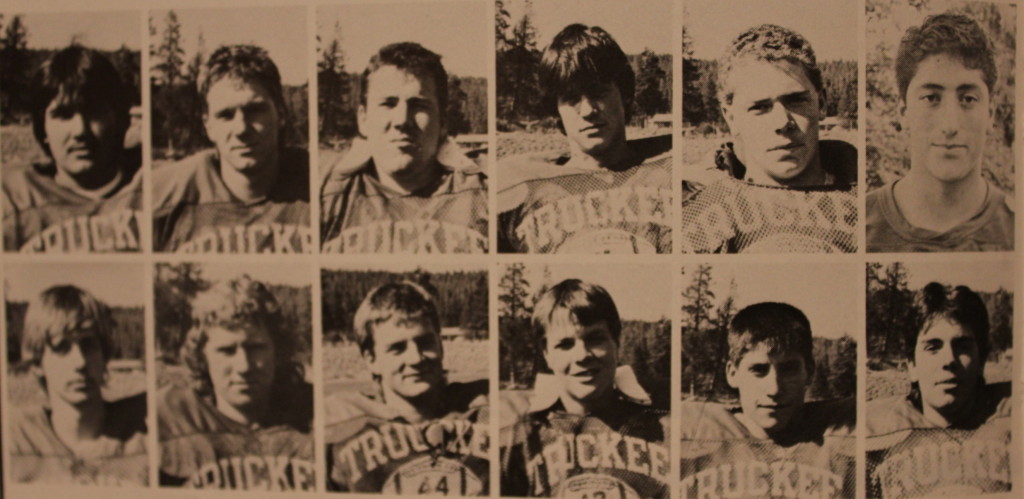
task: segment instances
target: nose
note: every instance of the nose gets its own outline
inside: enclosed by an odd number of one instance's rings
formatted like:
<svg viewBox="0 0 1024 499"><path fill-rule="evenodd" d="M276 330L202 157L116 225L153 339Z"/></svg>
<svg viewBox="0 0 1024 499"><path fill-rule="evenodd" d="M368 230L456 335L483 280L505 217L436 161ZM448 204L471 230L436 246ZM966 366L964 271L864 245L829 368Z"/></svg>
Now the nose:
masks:
<svg viewBox="0 0 1024 499"><path fill-rule="evenodd" d="M951 345L948 344L943 346L937 354L942 363L942 367L947 370L952 370L957 361L957 354Z"/></svg>
<svg viewBox="0 0 1024 499"><path fill-rule="evenodd" d="M590 97L583 95L577 105L578 112L581 116L585 117L590 116L596 113L598 109L598 107L594 101Z"/></svg>
<svg viewBox="0 0 1024 499"><path fill-rule="evenodd" d="M73 137L81 137L87 134L89 130L85 116L80 112L76 112L69 117L67 122Z"/></svg>
<svg viewBox="0 0 1024 499"><path fill-rule="evenodd" d="M254 354L247 349L243 348L238 350L238 352L234 357L234 361L233 366L236 372L243 373L247 373L252 368L254 363L253 355Z"/></svg>
<svg viewBox="0 0 1024 499"><path fill-rule="evenodd" d="M960 121L962 114L959 107L959 103L946 99L941 102L941 106L938 117L940 130L947 137L952 137L956 135L960 127Z"/></svg>
<svg viewBox="0 0 1024 499"><path fill-rule="evenodd" d="M763 382L763 386L765 395L773 398L778 395L779 391L779 382L777 373L773 370L764 378Z"/></svg>
<svg viewBox="0 0 1024 499"><path fill-rule="evenodd" d="M773 102L769 116L773 123L775 124L777 133L783 133L795 126L792 113L783 103L777 102Z"/></svg>
<svg viewBox="0 0 1024 499"><path fill-rule="evenodd" d="M78 370L84 369L86 362L84 353L77 342L73 342L66 355L66 360Z"/></svg>

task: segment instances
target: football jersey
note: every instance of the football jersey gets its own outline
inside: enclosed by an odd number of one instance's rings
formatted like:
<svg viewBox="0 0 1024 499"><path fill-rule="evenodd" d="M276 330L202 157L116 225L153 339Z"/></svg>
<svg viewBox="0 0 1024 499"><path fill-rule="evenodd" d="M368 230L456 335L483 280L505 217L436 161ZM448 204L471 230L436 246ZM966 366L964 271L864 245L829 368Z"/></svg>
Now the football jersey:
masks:
<svg viewBox="0 0 1024 499"><path fill-rule="evenodd" d="M287 412L280 420L262 427L248 426L230 419L222 414L207 400L189 388L169 386L158 391L158 435L161 451L160 484L190 488L286 491L313 491L316 483L313 456L313 438L310 432L312 408L311 386L306 385L288 394L288 400L274 399L273 404Z"/></svg>
<svg viewBox="0 0 1024 499"><path fill-rule="evenodd" d="M597 170L571 167L568 155L538 155L520 156L505 160L499 165L501 186L498 196L499 220L499 251L521 253L611 254L634 253L671 253L671 188L672 176L671 135L628 141L633 158L621 168Z"/></svg>
<svg viewBox="0 0 1024 499"><path fill-rule="evenodd" d="M851 145L836 141L820 141L821 161L827 177L826 185L806 187L789 187L754 184L743 179L746 169L731 150L731 143L717 152L712 179L702 187L692 182L685 182L682 210L682 228L678 243L684 253L719 253L856 252L857 209L856 176L857 152Z"/></svg>
<svg viewBox="0 0 1024 499"><path fill-rule="evenodd" d="M155 251L187 253L311 253L314 248L309 218L309 164L306 150L286 148L281 151L279 178L266 198L249 204L236 199L221 179L219 160L215 150L202 151L177 163L161 167L154 172L154 216L153 234Z"/></svg>
<svg viewBox="0 0 1024 499"><path fill-rule="evenodd" d="M144 486L148 484L148 456L146 448L146 393L106 404L106 419L102 433L87 455L77 456L61 441L52 428L48 409L41 406L18 408L11 412L9 432L10 444L8 464L13 481L52 484L72 484L109 486L128 485Z"/></svg>
<svg viewBox="0 0 1024 499"><path fill-rule="evenodd" d="M65 253L76 252L140 252L139 224L142 194L142 178L138 150L126 150L127 162L119 187L102 199L91 199L58 184L54 178L53 165L33 165L20 169L5 168L3 177L4 251Z"/></svg>
<svg viewBox="0 0 1024 499"><path fill-rule="evenodd" d="M667 498L670 468L669 448L666 442L669 421L667 413L629 400L618 392L617 398L607 407L587 415L565 413L559 401L545 409L532 411L503 425L500 444L501 462L501 492L502 496L595 498L614 499ZM504 407L509 408L522 405L508 400Z"/></svg>
<svg viewBox="0 0 1024 499"><path fill-rule="evenodd" d="M326 433L329 481L330 490L398 495L466 496L488 495L489 491L489 438L488 380L447 384L439 398L445 405L445 416L418 423L407 423L378 398L356 393L338 395L328 400Z"/></svg>
<svg viewBox="0 0 1024 499"><path fill-rule="evenodd" d="M1013 422L1011 415L1011 383L997 383L986 386L978 392L973 420L956 428L939 428L932 423L904 396L869 401L867 414L867 497L910 498L938 495L958 496L1011 491L1010 445Z"/></svg>
<svg viewBox="0 0 1024 499"><path fill-rule="evenodd" d="M485 163L486 153L475 151L471 160L450 140L439 151L437 161L443 172L433 183L414 193L406 194L390 188L379 181L372 160L363 150L363 146L356 142L343 160L326 177L321 189L321 227L322 251L326 253L485 253L488 248L488 211L487 178L478 165Z"/></svg>
<svg viewBox="0 0 1024 499"><path fill-rule="evenodd" d="M682 402L680 415L682 423L681 456L682 495L683 499L812 497L819 498L852 498L856 496L855 423L856 408L854 398L829 401L810 402L805 405L799 421L790 423L799 426L798 433L782 441L755 437L737 417L740 409L716 403Z"/></svg>

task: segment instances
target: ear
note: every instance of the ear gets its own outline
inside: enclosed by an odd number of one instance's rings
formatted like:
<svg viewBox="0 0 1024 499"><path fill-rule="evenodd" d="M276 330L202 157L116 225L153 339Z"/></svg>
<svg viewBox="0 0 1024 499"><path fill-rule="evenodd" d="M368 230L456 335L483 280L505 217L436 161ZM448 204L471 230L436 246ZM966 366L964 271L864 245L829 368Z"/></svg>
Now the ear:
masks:
<svg viewBox="0 0 1024 499"><path fill-rule="evenodd" d="M726 379L729 386L733 388L737 388L735 379L737 372L737 366L733 362L729 361L726 365Z"/></svg>
<svg viewBox="0 0 1024 499"><path fill-rule="evenodd" d="M361 350L361 355L364 361L367 365L371 373L375 375L379 375L379 367L376 363L375 355L372 349L365 350Z"/></svg>
<svg viewBox="0 0 1024 499"><path fill-rule="evenodd" d="M918 374L916 370L916 363L912 360L908 360L907 367L908 373L908 377L911 382L919 382L919 378Z"/></svg>
<svg viewBox="0 0 1024 499"><path fill-rule="evenodd" d="M732 110L732 106L727 104L722 103L720 109L721 113L724 118L731 133L734 129L733 125L734 117Z"/></svg>
<svg viewBox="0 0 1024 499"><path fill-rule="evenodd" d="M367 112L365 104L360 104L357 111L357 124L359 135L366 138L364 131L366 127Z"/></svg>
<svg viewBox="0 0 1024 499"><path fill-rule="evenodd" d="M204 126L204 130L208 139L213 136L210 130L210 117L208 112L204 112L202 116L202 121Z"/></svg>
<svg viewBox="0 0 1024 499"><path fill-rule="evenodd" d="M901 130L908 130L907 122L905 116L907 109L907 103L905 98L900 98L898 103L899 115L899 122Z"/></svg>

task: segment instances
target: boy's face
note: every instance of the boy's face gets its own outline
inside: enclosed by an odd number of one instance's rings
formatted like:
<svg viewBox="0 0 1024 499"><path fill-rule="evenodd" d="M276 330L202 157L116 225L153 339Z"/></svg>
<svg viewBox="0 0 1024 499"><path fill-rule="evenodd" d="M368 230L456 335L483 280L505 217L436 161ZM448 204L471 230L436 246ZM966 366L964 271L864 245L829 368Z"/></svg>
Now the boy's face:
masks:
<svg viewBox="0 0 1024 499"><path fill-rule="evenodd" d="M396 176L411 175L414 171L430 166L435 160L440 143L446 132L442 124L442 112L433 80L429 78L422 79L414 74L391 65L384 65L372 72L367 80L366 104L361 106L358 111L359 132L367 139L378 174Z"/></svg>
<svg viewBox="0 0 1024 499"><path fill-rule="evenodd" d="M73 178L116 166L116 158L123 145L125 131L116 114L113 106L105 105L102 101L91 104L61 104L55 98L45 110L45 127L46 139L56 168Z"/></svg>
<svg viewBox="0 0 1024 499"><path fill-rule="evenodd" d="M981 357L977 343L972 333L956 323L945 319L938 319L930 327L919 334L915 347L915 358L908 364L910 379L917 382L921 393L922 404L935 410L947 418L957 414L959 410L967 405L976 389L983 373L984 361Z"/></svg>
<svg viewBox="0 0 1024 499"><path fill-rule="evenodd" d="M412 321L406 321L393 318L371 327L374 343L372 353L364 352L364 356L373 374L380 377L380 383L386 400L393 395L407 399L413 399L433 393L444 384L445 375L443 367L443 349L439 335L432 327Z"/></svg>
<svg viewBox="0 0 1024 499"><path fill-rule="evenodd" d="M217 148L222 167L229 167L241 173L249 175L266 170L270 163L277 160L280 132L284 119L283 110L278 109L268 90L259 82L251 82L228 76L213 83L206 94L208 110L204 118L207 135Z"/></svg>
<svg viewBox="0 0 1024 499"><path fill-rule="evenodd" d="M590 156L600 156L625 138L625 110L619 89L615 83L609 83L598 87L587 94L568 98L562 96L558 98L557 107L567 137L579 147L580 151Z"/></svg>
<svg viewBox="0 0 1024 499"><path fill-rule="evenodd" d="M268 332L262 327L252 325L246 328L230 329L222 327L210 327L207 332L207 341L203 351L206 359L209 375L218 407L225 403L245 414L248 409L262 407L268 401L275 371L274 344Z"/></svg>
<svg viewBox="0 0 1024 499"><path fill-rule="evenodd" d="M40 370L46 382L46 388L51 397L56 396L73 406L102 398L101 389L106 369L106 363L99 341L91 327L74 331L59 339L51 338L50 343L44 347L40 363Z"/></svg>
<svg viewBox="0 0 1024 499"><path fill-rule="evenodd" d="M618 365L617 352L617 345L605 321L601 321L585 326L580 326L567 319L556 321L546 329L545 358L554 375L561 383L561 396L585 403L601 399L613 389L616 369Z"/></svg>
<svg viewBox="0 0 1024 499"><path fill-rule="evenodd" d="M902 104L903 122L909 133L910 143L911 169L926 173L940 182L957 182L969 176L980 168L987 132L991 125L992 114L988 89L983 79L984 73L979 69L969 69L956 57L945 54L936 54L927 57L918 64L917 71L909 83L905 100Z"/></svg>
<svg viewBox="0 0 1024 499"><path fill-rule="evenodd" d="M738 390L741 409L746 418L770 434L777 434L790 428L803 408L806 389L810 379L810 371L802 355L794 351L780 352L771 352L767 344L761 343L753 346L736 364L729 362L727 366L727 380L730 386Z"/></svg>
<svg viewBox="0 0 1024 499"><path fill-rule="evenodd" d="M815 172L810 169L818 153L818 130L820 115L820 96L802 66L786 61L766 61L748 57L737 59L728 76L728 86L733 92L732 104L723 104L722 110L734 140L736 153L748 169L748 174L754 182L783 185L800 185L801 180Z"/></svg>

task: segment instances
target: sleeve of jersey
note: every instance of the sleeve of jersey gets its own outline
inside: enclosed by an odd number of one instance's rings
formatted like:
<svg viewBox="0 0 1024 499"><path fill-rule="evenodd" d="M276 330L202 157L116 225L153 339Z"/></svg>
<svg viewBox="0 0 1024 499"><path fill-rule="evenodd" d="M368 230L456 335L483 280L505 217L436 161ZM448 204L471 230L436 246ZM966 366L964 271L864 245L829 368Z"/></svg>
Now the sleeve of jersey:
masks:
<svg viewBox="0 0 1024 499"><path fill-rule="evenodd" d="M153 171L153 251L170 251L169 245L172 238L177 220L188 203L188 198L191 190L189 186L194 179L194 172L201 158L194 156L179 162L163 166Z"/></svg>
<svg viewBox="0 0 1024 499"><path fill-rule="evenodd" d="M728 180L721 180L711 184L706 188L693 194L684 201L681 211L682 230L678 239L683 253L720 253L728 251L728 242L737 235L735 226L732 222L731 207L728 202L734 195L728 188Z"/></svg>
<svg viewBox="0 0 1024 499"><path fill-rule="evenodd" d="M204 461L216 454L211 443L205 439L195 438L206 432L217 429L217 422L204 413L197 398L191 390L173 387L166 387L158 392L158 402L157 415L161 452L160 475L162 484L171 485L182 485L195 473Z"/></svg>

